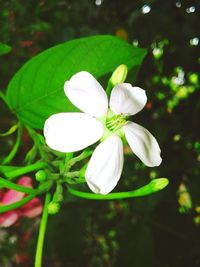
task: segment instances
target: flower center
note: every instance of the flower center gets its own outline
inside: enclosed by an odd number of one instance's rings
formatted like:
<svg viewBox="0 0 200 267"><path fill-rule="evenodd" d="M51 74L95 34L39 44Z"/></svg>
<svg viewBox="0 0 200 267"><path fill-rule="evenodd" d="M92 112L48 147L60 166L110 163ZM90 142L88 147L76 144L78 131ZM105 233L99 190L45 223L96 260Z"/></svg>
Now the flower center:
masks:
<svg viewBox="0 0 200 267"><path fill-rule="evenodd" d="M115 115L110 118L107 118L106 121L106 125L107 129L113 132L115 132L121 128L126 122L126 118L128 117L122 114L117 114L119 115Z"/></svg>

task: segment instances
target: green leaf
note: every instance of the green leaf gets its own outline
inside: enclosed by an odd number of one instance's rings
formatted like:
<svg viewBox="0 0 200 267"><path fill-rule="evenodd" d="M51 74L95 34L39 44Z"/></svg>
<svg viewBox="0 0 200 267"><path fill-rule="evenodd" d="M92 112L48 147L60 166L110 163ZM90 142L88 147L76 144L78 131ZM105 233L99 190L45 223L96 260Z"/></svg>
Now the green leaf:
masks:
<svg viewBox="0 0 200 267"><path fill-rule="evenodd" d="M11 51L11 47L7 45L0 42L0 55L3 55L9 53Z"/></svg>
<svg viewBox="0 0 200 267"><path fill-rule="evenodd" d="M61 112L74 112L79 110L66 98L63 90L64 82L77 72L85 70L91 73L98 79L108 74L110 74L121 64L127 65L128 69L133 69L135 75L146 53L145 49L137 48L116 37L107 35L103 36L100 35L73 40L53 47L45 51L28 61L15 75L8 86L7 95L7 101L20 120L25 124L34 128L42 129L45 121L50 115Z"/></svg>
<svg viewBox="0 0 200 267"><path fill-rule="evenodd" d="M125 192L111 193L107 195L96 194L80 191L71 187L72 186L66 186L68 187L68 191L73 195L81 198L99 200L106 200L121 199L128 198L139 197L149 195L153 193L157 192L161 190L167 186L169 182L167 178L158 178L151 181L146 185L138 189L131 191Z"/></svg>

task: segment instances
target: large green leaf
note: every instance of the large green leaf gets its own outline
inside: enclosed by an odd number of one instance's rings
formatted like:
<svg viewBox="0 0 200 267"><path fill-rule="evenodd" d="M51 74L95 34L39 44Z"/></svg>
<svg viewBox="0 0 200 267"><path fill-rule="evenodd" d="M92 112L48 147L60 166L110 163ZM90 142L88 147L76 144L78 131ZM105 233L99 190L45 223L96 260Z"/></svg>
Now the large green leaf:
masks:
<svg viewBox="0 0 200 267"><path fill-rule="evenodd" d="M114 36L95 36L77 39L58 45L43 52L29 61L18 71L9 84L7 92L7 99L10 106L22 122L32 127L42 129L45 121L52 114L60 112L78 111L67 98L64 94L63 86L65 81L69 79L72 75L80 71L85 70L93 74L96 78L100 78L106 74L110 73L119 65L123 63L127 65L130 70L134 67L136 72L146 54L146 50L137 48Z"/></svg>
<svg viewBox="0 0 200 267"><path fill-rule="evenodd" d="M0 42L0 55L6 54L10 52L11 51L11 47L7 45Z"/></svg>

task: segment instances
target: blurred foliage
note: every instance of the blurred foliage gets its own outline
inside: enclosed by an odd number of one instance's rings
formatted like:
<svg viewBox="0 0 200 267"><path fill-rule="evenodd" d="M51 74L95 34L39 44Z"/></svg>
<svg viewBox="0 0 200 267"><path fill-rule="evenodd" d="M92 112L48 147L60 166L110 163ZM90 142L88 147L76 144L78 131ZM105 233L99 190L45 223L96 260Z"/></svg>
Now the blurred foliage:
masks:
<svg viewBox="0 0 200 267"><path fill-rule="evenodd" d="M156 137L162 149L163 162L161 166L153 169L147 168L126 149L126 162L122 178L117 190L128 190L144 184L150 179L161 176L170 178L170 184L167 189L155 195L143 198L120 201L86 201L67 196L59 214L50 218L45 246L44 266L75 267L83 266L92 267L117 267L121 266L132 267L154 267L158 266L167 267L200 267L200 261L200 181L199 177L200 157L199 122L198 118L200 113L199 86L200 80L199 76L200 52L198 41L200 37L200 6L199 1L151 0L144 1L140 0L103 0L56 1L50 0L32 1L11 1L0 1L0 41L12 47L11 53L1 57L1 70L0 89L5 90L9 81L18 68L26 61L36 54L53 45L82 36L87 36L97 34L112 34L124 39L136 46L147 48L149 52L139 74L137 85L147 90L148 100L145 111L136 115L133 119L149 129ZM8 231L0 230L0 266L29 266L34 254L37 223L25 221ZM15 123L16 119L1 102L0 128L3 133ZM15 135L0 139L1 155L8 153L14 142ZM23 136L23 145L16 159L16 164L20 163L24 155L31 146L30 141L24 131ZM30 232L27 238L26 231Z"/></svg>

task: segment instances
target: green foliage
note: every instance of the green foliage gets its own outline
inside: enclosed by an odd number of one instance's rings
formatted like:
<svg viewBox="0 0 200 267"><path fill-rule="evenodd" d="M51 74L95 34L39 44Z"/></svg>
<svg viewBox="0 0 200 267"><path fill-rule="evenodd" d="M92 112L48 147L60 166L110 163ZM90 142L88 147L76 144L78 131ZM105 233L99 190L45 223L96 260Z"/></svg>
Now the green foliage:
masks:
<svg viewBox="0 0 200 267"><path fill-rule="evenodd" d="M0 56L8 53L11 51L11 47L7 45L0 42Z"/></svg>
<svg viewBox="0 0 200 267"><path fill-rule="evenodd" d="M28 62L18 71L9 84L7 94L7 99L9 104L20 120L25 124L34 128L42 129L45 121L52 114L60 112L73 112L78 110L73 106L71 102L65 97L63 87L65 81L69 79L74 74L83 70L88 71L98 78L112 72L115 68L121 64L126 64L129 69L134 68L136 72L147 52L143 49L136 48L114 36L96 36L78 39L61 44L45 51L32 59Z"/></svg>

